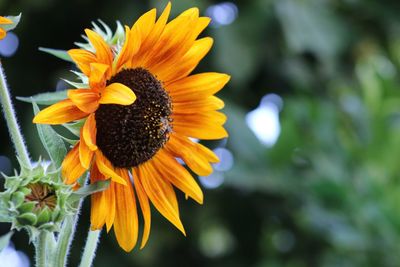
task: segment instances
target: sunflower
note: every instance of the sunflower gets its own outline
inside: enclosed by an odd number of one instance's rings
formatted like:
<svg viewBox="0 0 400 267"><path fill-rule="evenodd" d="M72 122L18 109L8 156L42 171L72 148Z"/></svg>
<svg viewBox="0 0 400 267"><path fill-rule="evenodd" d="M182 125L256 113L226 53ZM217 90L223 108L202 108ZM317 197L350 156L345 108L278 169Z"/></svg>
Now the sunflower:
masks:
<svg viewBox="0 0 400 267"><path fill-rule="evenodd" d="M227 137L227 133L223 126L227 116L217 111L223 108L225 102L214 96L231 79L228 75L214 72L189 75L211 48L213 40L208 37L198 39L199 34L206 28L210 21L208 17L199 17L199 10L195 8L188 9L171 21L167 23L171 7L170 2L157 20L155 8L140 17L132 27L125 26L125 40L119 47L108 45L100 35L89 29L84 30L93 49L71 49L68 53L82 72L88 79L87 87L68 91L68 98L43 110L34 117L34 123L59 124L85 119L80 132L80 140L67 155L62 164L62 174L66 184L75 184L77 180L86 170L90 170L90 182L111 179L109 189L92 195L91 216L91 229L101 229L105 224L108 231L113 227L119 245L126 251L131 251L137 242L138 228L137 199L143 216L144 225L141 249L149 238L151 220L150 203L167 219L185 235L185 231L180 218L174 186L186 195L202 205L203 197L201 189L187 169L177 161L181 158L193 172L199 175L208 175L212 173L211 163L219 162L218 157L210 150L192 139L219 139Z"/></svg>
<svg viewBox="0 0 400 267"><path fill-rule="evenodd" d="M13 23L12 20L9 19L4 17L0 16L0 25L8 25ZM0 40L4 39L6 35L7 31L0 26Z"/></svg>

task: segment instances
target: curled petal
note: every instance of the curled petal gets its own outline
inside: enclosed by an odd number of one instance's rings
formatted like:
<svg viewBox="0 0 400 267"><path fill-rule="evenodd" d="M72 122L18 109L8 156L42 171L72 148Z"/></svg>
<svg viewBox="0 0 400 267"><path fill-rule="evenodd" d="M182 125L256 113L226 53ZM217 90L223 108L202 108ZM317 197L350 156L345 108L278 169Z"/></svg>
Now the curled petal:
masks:
<svg viewBox="0 0 400 267"><path fill-rule="evenodd" d="M104 92L103 92L99 102L101 104L114 104L125 105L129 105L133 104L136 99L136 96L132 90L128 87L120 83L112 83L105 88Z"/></svg>
<svg viewBox="0 0 400 267"><path fill-rule="evenodd" d="M50 106L46 108L40 112L34 117L33 121L34 123L49 124L61 124L81 119L87 116L87 113L80 110L70 99L66 99Z"/></svg>

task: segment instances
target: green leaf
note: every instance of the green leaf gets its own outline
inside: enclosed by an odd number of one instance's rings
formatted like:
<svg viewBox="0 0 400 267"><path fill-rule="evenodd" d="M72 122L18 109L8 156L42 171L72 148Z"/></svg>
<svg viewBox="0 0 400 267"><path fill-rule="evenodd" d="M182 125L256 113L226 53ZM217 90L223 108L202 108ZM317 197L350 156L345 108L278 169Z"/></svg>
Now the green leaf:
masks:
<svg viewBox="0 0 400 267"><path fill-rule="evenodd" d="M0 237L0 253L1 253L3 249L7 247L13 234L13 232L11 231L6 234Z"/></svg>
<svg viewBox="0 0 400 267"><path fill-rule="evenodd" d="M39 105L51 105L67 98L67 90L63 90L65 91L59 91L46 93L42 93L29 97L16 97L18 100L29 103L33 103L34 102Z"/></svg>
<svg viewBox="0 0 400 267"><path fill-rule="evenodd" d="M49 48L39 47L39 51L41 51L52 55L65 61L72 62L73 62L72 58L69 55L66 50L54 49Z"/></svg>
<svg viewBox="0 0 400 267"><path fill-rule="evenodd" d="M62 162L66 155L67 151L63 140L51 126L41 124L37 124L37 128L40 139L45 148L49 155L54 165L58 168L61 166ZM32 102L35 116L39 112L39 108L35 102Z"/></svg>
<svg viewBox="0 0 400 267"><path fill-rule="evenodd" d="M108 188L110 184L110 180L102 180L104 181L99 181L81 188L74 192L73 192L69 198L70 203L71 202L75 202L85 197L94 193L103 191L107 189Z"/></svg>
<svg viewBox="0 0 400 267"><path fill-rule="evenodd" d="M21 16L21 12L19 15L15 16L4 16L7 18L11 20L12 22L12 24L5 24L1 25L1 29L2 28L7 31L13 30L18 25L20 21Z"/></svg>
<svg viewBox="0 0 400 267"><path fill-rule="evenodd" d="M63 124L64 127L70 131L70 132L79 137L80 135L80 131L83 126L85 122L85 119L77 121L76 122Z"/></svg>

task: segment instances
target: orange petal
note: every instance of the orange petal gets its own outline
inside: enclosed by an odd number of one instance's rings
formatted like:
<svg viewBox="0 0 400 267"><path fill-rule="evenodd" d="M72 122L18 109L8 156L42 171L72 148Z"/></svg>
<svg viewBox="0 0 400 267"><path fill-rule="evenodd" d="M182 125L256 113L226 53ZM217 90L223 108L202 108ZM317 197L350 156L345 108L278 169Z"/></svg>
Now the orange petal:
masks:
<svg viewBox="0 0 400 267"><path fill-rule="evenodd" d="M115 69L115 72L119 72L119 70L123 67L125 63L130 62L131 62L133 56L136 54L140 47L141 41L140 37L141 39L140 33L137 27L133 27L130 31L129 27L125 26L125 41L123 46L119 54Z"/></svg>
<svg viewBox="0 0 400 267"><path fill-rule="evenodd" d="M96 57L93 53L83 49L72 49L68 51L68 53L73 60L81 71L87 76L89 77L91 71L90 64L96 62Z"/></svg>
<svg viewBox="0 0 400 267"><path fill-rule="evenodd" d="M105 191L101 191L102 192L97 192L91 195L91 229L96 230L101 229L104 225L108 213L109 213L107 200L108 200L106 196ZM90 179L92 184L98 181L106 180L106 178L99 170L97 166L96 162L93 162L92 167L90 173ZM111 190L111 184L110 187L106 191Z"/></svg>
<svg viewBox="0 0 400 267"><path fill-rule="evenodd" d="M5 17L0 16L0 24L12 24L13 23L12 20L9 19Z"/></svg>
<svg viewBox="0 0 400 267"><path fill-rule="evenodd" d="M222 89L230 79L230 76L225 74L219 73L202 73L189 76L166 85L167 90L173 99L175 103L175 101L189 101L201 99L212 95L216 93Z"/></svg>
<svg viewBox="0 0 400 267"><path fill-rule="evenodd" d="M68 96L71 101L82 111L86 113L92 113L96 111L99 105L99 97L100 99L99 93L93 90L89 89L77 89L73 90L68 90Z"/></svg>
<svg viewBox="0 0 400 267"><path fill-rule="evenodd" d="M114 230L117 240L119 244L124 250L128 252L132 250L135 245L137 241L138 233L138 219L137 210L134 192L129 178L127 170L119 170L119 175L123 177L126 182L127 186L123 186L119 184L114 184L115 188L116 204L116 210L117 210L114 223Z"/></svg>
<svg viewBox="0 0 400 267"><path fill-rule="evenodd" d="M90 150L94 151L97 150L96 141L96 132L97 134L96 122L94 113L91 113L86 120L84 125L82 129L82 136L85 143L86 143Z"/></svg>
<svg viewBox="0 0 400 267"><path fill-rule="evenodd" d="M155 161L160 173L163 173L164 177L166 178L173 184L188 196L189 196L201 205L203 202L203 195L202 191L197 183L192 176L184 167L179 164L173 156L165 151L161 150L155 155Z"/></svg>
<svg viewBox="0 0 400 267"><path fill-rule="evenodd" d="M183 56L193 44L196 38L192 30L196 25L198 18L198 9L196 14L196 12L189 16L179 16L167 24L159 39L149 51L143 61L143 65L148 68L151 72L156 74L165 68L169 68L174 62L183 57ZM163 80L163 77L158 77L162 80Z"/></svg>
<svg viewBox="0 0 400 267"><path fill-rule="evenodd" d="M106 76L106 73L109 68L109 65L104 64L100 63L91 63L90 66L91 71L90 74L89 80L90 88L95 89L101 89L105 87L106 83L106 81L109 77Z"/></svg>
<svg viewBox="0 0 400 267"><path fill-rule="evenodd" d="M174 65L169 68L164 70L161 72L157 73L162 79L165 83L169 83L173 81L178 80L189 75L209 51L211 48L213 43L213 39L209 37L205 37L194 42L193 46L189 50L180 60L176 61Z"/></svg>
<svg viewBox="0 0 400 267"><path fill-rule="evenodd" d="M80 142L78 142L74 147L73 149L69 151L64 160L62 164L62 176L66 184L72 184L76 182L78 178L79 178L83 175L86 170L81 164L79 154L79 150Z"/></svg>
<svg viewBox="0 0 400 267"><path fill-rule="evenodd" d="M106 87L103 93L99 102L101 104L114 104L125 105L129 105L133 104L136 99L136 96L132 90L128 87L120 83L112 83Z"/></svg>
<svg viewBox="0 0 400 267"><path fill-rule="evenodd" d="M160 213L181 231L185 236L185 231L180 219L179 214L174 206L171 202L171 196L166 196L164 187L161 183L157 172L152 165L147 162L138 167L140 181L147 195L153 204Z"/></svg>
<svg viewBox="0 0 400 267"><path fill-rule="evenodd" d="M116 215L116 204L115 187L116 183L112 182L111 182L110 186L107 190L103 191L107 200L107 211L105 220L107 231L108 233L114 223Z"/></svg>
<svg viewBox="0 0 400 267"><path fill-rule="evenodd" d="M81 129L80 139L81 139L79 143L79 156L82 167L86 168L84 169L89 169L94 153L92 150L90 150L88 146L83 139L83 133L82 135L83 129Z"/></svg>
<svg viewBox="0 0 400 267"><path fill-rule="evenodd" d="M191 141L187 138L183 138L176 134L172 134L166 146L167 150L171 152L184 160L185 162L197 175L206 176L210 175L214 171L211 165L205 156L197 148L196 144Z"/></svg>
<svg viewBox="0 0 400 267"><path fill-rule="evenodd" d="M174 121L173 126L174 131L182 135L206 140L226 138L228 134L222 126L226 120L226 116L220 112L214 111L209 112L200 114L175 114L172 116Z"/></svg>
<svg viewBox="0 0 400 267"><path fill-rule="evenodd" d="M142 249L146 244L148 240L150 234L151 224L151 212L148 198L138 177L139 173L136 168L133 168L132 170L134 178L134 184L139 201L143 216L144 220L144 226L142 239L140 249ZM144 179L146 178L141 178Z"/></svg>
<svg viewBox="0 0 400 267"><path fill-rule="evenodd" d="M99 34L89 29L85 29L85 32L90 42L94 48L96 52L95 55L96 53L97 62L105 64L111 66L113 61L113 55L110 47L109 46Z"/></svg>
<svg viewBox="0 0 400 267"><path fill-rule="evenodd" d="M70 99L66 99L50 106L41 111L34 117L33 121L34 123L49 124L61 124L81 119L87 116L88 114L80 110Z"/></svg>
<svg viewBox="0 0 400 267"><path fill-rule="evenodd" d="M120 184L125 185L126 185L126 181L119 175L117 173L111 165L111 164L108 159L104 156L100 150L96 150L96 162L99 170L106 178L110 178L113 181Z"/></svg>
<svg viewBox="0 0 400 267"><path fill-rule="evenodd" d="M147 34L147 36L142 35L142 43L139 51L136 55L132 60L132 66L142 65L143 60L155 45L159 39L164 29L168 19L170 13L171 7L171 3L169 2L154 26L151 26L151 32ZM153 11L150 11L148 16L146 18L150 23L150 25L146 27L144 31L149 29L151 22ZM144 18L143 21L144 23Z"/></svg>
<svg viewBox="0 0 400 267"><path fill-rule="evenodd" d="M216 110L222 109L224 106L224 102L220 99L214 96L210 96L205 98L200 98L196 100L182 101L178 102L176 101L173 102L173 112L176 113L186 114L195 113L199 113Z"/></svg>
<svg viewBox="0 0 400 267"><path fill-rule="evenodd" d="M0 28L0 40L4 39L6 35L6 33L7 33L4 29Z"/></svg>

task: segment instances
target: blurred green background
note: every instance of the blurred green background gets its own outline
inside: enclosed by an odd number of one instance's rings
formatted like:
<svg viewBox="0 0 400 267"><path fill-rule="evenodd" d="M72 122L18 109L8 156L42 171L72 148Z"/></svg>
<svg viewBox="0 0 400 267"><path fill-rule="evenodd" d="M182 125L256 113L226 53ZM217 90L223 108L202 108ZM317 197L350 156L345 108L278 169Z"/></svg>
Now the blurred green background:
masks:
<svg viewBox="0 0 400 267"><path fill-rule="evenodd" d="M334 266L400 266L400 166L398 159L400 148L400 92L399 88L400 52L400 2L395 0L246 0L226 2L206 0L173 0L173 16L192 6L199 7L202 14L213 17L213 23L205 33L216 40L213 49L195 72L214 71L230 73L232 80L220 94L226 103L225 113L230 117L226 126L230 134L230 139L208 143L221 155L222 162L216 165L214 176L199 178L206 194L203 207L187 200L179 193L182 219L189 235L185 238L154 210L150 240L144 249L126 253L119 248L112 234L103 234L94 266L139 266L283 267ZM99 18L115 28L115 19L130 25L143 13L153 7L163 8L167 1L45 0L0 0L1 15L24 13L14 36L0 43L0 53L14 96L28 96L41 92L66 89L66 85L59 78L69 78L72 65L38 51L39 46L63 49L69 49L91 23ZM33 159L45 154L31 121L32 109L29 104L16 102L17 112ZM89 201L86 200L70 257L70 266L77 266L89 224ZM7 174L16 163L3 118L1 118L0 167ZM16 249L24 252L32 259L33 248L27 244L26 233L17 233L12 240ZM16 54L7 57L11 44L19 40ZM8 232L9 224L0 226L2 233Z"/></svg>

